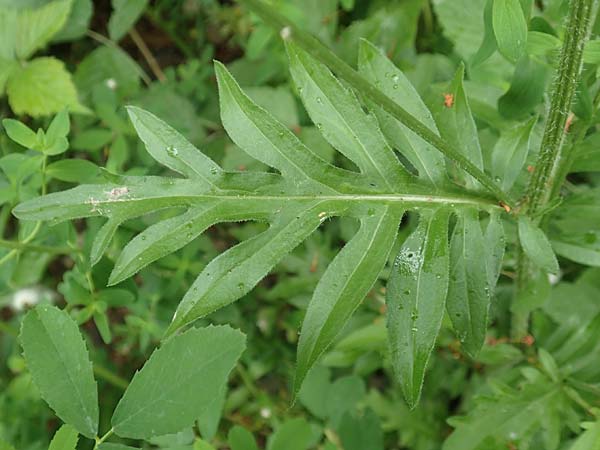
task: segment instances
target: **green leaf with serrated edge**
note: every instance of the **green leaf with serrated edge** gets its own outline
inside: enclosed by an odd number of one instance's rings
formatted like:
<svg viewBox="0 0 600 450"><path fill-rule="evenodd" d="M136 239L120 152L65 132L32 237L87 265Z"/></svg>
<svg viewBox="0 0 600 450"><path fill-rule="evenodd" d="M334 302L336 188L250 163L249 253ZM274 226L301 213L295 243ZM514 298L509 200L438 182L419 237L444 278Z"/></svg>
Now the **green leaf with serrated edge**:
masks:
<svg viewBox="0 0 600 450"><path fill-rule="evenodd" d="M19 59L24 60L30 58L34 52L44 47L56 33L60 31L66 22L72 7L73 0L59 0L48 3L41 7L34 9L24 9L19 11L17 21L18 25L16 40L15 54Z"/></svg>
<svg viewBox="0 0 600 450"><path fill-rule="evenodd" d="M94 379L92 367L85 344L76 324L67 313L49 305L39 305L25 316L22 323L20 339L26 361L34 382L44 399L63 421L71 425L84 436L91 438L95 437L98 429L98 403L96 383Z"/></svg>
<svg viewBox="0 0 600 450"><path fill-rule="evenodd" d="M48 450L76 450L78 439L78 432L71 425L65 424L56 432L49 446Z"/></svg>
<svg viewBox="0 0 600 450"><path fill-rule="evenodd" d="M225 382L245 347L245 337L242 333L227 326L210 327L200 329L192 329L167 341L153 353L140 371L136 373L116 408L111 421L114 432L121 437L143 439L177 432L192 424L204 408L213 401L219 389Z"/></svg>
<svg viewBox="0 0 600 450"><path fill-rule="evenodd" d="M36 133L24 124L17 120L13 119L3 119L2 124L6 132L10 139L26 148L35 148L37 141L37 137Z"/></svg>
<svg viewBox="0 0 600 450"><path fill-rule="evenodd" d="M518 223L518 229L519 239L526 254L537 266L546 271L552 273L558 273L559 269L559 265L551 245L548 239L542 230L531 222L527 217L520 217Z"/></svg>
<svg viewBox="0 0 600 450"><path fill-rule="evenodd" d="M13 71L7 82L7 93L10 106L15 114L27 114L36 117L57 113L67 107L74 112L87 112L86 108L80 105L75 87L69 74L65 68L63 62L51 57L42 57L33 60Z"/></svg>
<svg viewBox="0 0 600 450"><path fill-rule="evenodd" d="M370 177L384 183L388 190L393 191L406 182L408 175L389 146L380 130L375 117L365 114L354 93L341 84L322 63L318 62L302 49L292 43L286 41L286 45L292 76L305 106L313 122L332 146L342 153L357 165L361 172Z"/></svg>
<svg viewBox="0 0 600 450"><path fill-rule="evenodd" d="M502 188L507 191L511 188L518 177L525 163L529 150L531 133L537 121L537 116L524 123L513 128L502 131L500 137L494 147L492 155L492 172L496 178L501 180Z"/></svg>
<svg viewBox="0 0 600 450"><path fill-rule="evenodd" d="M386 262L394 241L404 210L397 207L371 208L366 217L362 217L360 229L356 234L334 259L319 282L307 310L300 336L294 385L294 397L296 397L308 372L337 336L373 285Z"/></svg>
<svg viewBox="0 0 600 450"><path fill-rule="evenodd" d="M486 252L486 262L488 278L488 285L492 294L496 286L502 267L506 244L505 240L504 229L500 214L496 212L492 212L486 229L484 237L486 244L485 248Z"/></svg>
<svg viewBox="0 0 600 450"><path fill-rule="evenodd" d="M452 80L440 96L435 98L434 102L431 106L441 137L448 141L473 163L479 168L483 169L483 158L476 126L463 85L464 71L464 65L461 64ZM476 180L462 171L458 171L458 176L471 188L478 186ZM452 103L445 103L444 96L450 96Z"/></svg>
<svg viewBox="0 0 600 450"><path fill-rule="evenodd" d="M408 405L413 409L417 404L420 396L427 363L435 343L444 313L448 282L449 263L448 234L449 211L445 207L432 211L422 211L417 228L407 239L402 246L394 262L387 288L386 298L388 327L392 364L395 376L401 387Z"/></svg>
<svg viewBox="0 0 600 450"><path fill-rule="evenodd" d="M542 431L550 432L555 431L560 431L560 426L552 430L546 424L550 415L554 415L567 407L564 396L554 383L544 382L530 383L518 390L503 386L502 391L496 393L494 397L482 396L472 408L467 416L455 421L451 418L449 422L456 428L453 432L444 442L441 450L478 450L486 447L485 442L487 438L495 438L503 442L515 441L519 442L525 436ZM544 446L541 448L553 448Z"/></svg>
<svg viewBox="0 0 600 450"><path fill-rule="evenodd" d="M141 15L148 4L148 0L112 0L113 12L109 20L108 27L109 35L112 40L116 41L120 40L135 23Z"/></svg>
<svg viewBox="0 0 600 450"><path fill-rule="evenodd" d="M362 174L341 169L324 161L300 142L295 135L247 97L223 66L217 64L216 69L220 88L223 124L234 142L252 156L276 169L281 173L241 172L226 172L214 164L163 122L140 110L129 109L138 131L153 156L172 168L186 174L189 178L111 176L108 184L85 185L25 202L14 209L13 214L24 220L48 220L54 222L83 217L102 216L119 223L163 208L186 208L188 212L164 225L149 228L145 236L133 239L122 259L137 265L141 256L143 262L130 273L126 263L116 269L111 281L119 281L166 252L188 242L209 223L241 218L239 211L245 212L243 219L270 222L269 229L222 254L207 266L182 301L168 334L172 334L177 328L236 300L248 292L281 258L302 241L328 217L347 215L360 218L386 207L436 209L440 204L469 205L486 210L498 209L495 201L456 190L441 190L409 176L407 183L396 192L388 193L385 185ZM207 216L197 215L199 229L190 233L187 228L194 213L199 212L207 207ZM176 233L168 234L166 228L183 231L177 240ZM157 230L167 233L164 246Z"/></svg>
<svg viewBox="0 0 600 450"><path fill-rule="evenodd" d="M484 240L478 215L478 211L473 209L466 209L458 212L458 219L450 243L450 280L446 304L455 331L466 353L473 358L477 356L485 340L491 297L487 267L486 260L486 246L490 244Z"/></svg>
<svg viewBox="0 0 600 450"><path fill-rule="evenodd" d="M236 425L229 430L228 435L228 444L231 448L231 450L258 450L255 439L252 434L244 428L240 426Z"/></svg>
<svg viewBox="0 0 600 450"><path fill-rule="evenodd" d="M516 62L524 52L527 45L527 36L528 28L524 13L519 0L494 0L493 9L493 27L499 52L511 62Z"/></svg>
<svg viewBox="0 0 600 450"><path fill-rule="evenodd" d="M380 51L372 44L365 40L361 40L359 51L359 70L362 75L377 86L386 94L400 104L410 113L437 134L437 127L431 113L413 86L403 73ZM417 170L420 176L436 185L444 185L446 181L444 156L432 146L376 105L372 105L384 134L390 143L404 155Z"/></svg>

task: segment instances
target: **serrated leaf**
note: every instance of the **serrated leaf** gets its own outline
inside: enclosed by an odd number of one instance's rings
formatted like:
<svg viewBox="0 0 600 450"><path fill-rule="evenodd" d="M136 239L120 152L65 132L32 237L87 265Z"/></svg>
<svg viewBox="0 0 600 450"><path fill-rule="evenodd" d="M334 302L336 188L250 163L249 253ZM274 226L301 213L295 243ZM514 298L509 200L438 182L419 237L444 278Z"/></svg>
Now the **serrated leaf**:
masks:
<svg viewBox="0 0 600 450"><path fill-rule="evenodd" d="M437 127L431 113L413 86L403 73L383 54L372 44L365 40L361 40L359 51L359 70L362 75L377 86L385 93L438 135ZM446 181L444 156L432 146L376 105L372 105L382 129L388 141L404 155L417 170L420 176L436 185L443 185Z"/></svg>
<svg viewBox="0 0 600 450"><path fill-rule="evenodd" d="M37 9L31 10L21 10L18 15L18 28L17 32L15 53L18 59L27 59L37 50L45 46L51 39L65 24L71 9L72 4L72 0L60 0L51 2Z"/></svg>
<svg viewBox="0 0 600 450"><path fill-rule="evenodd" d="M76 446L78 441L78 432L71 425L65 424L56 432L49 446L48 450L76 450Z"/></svg>
<svg viewBox="0 0 600 450"><path fill-rule="evenodd" d="M559 265L551 245L548 239L542 230L531 222L527 217L520 217L518 224L519 239L524 250L527 255L537 266L546 271L552 273L558 273L559 269Z"/></svg>
<svg viewBox="0 0 600 450"><path fill-rule="evenodd" d="M108 29L110 38L115 41L119 41L135 23L141 15L148 4L148 0L112 0L113 13L111 15L108 25Z"/></svg>
<svg viewBox="0 0 600 450"><path fill-rule="evenodd" d="M450 280L446 305L456 333L466 353L473 358L477 356L484 342L487 329L488 315L491 299L491 293L487 268L487 264L482 264L486 259L486 245L490 245L484 239L480 224L477 210L468 209L461 212L455 226L450 245Z"/></svg>
<svg viewBox="0 0 600 450"><path fill-rule="evenodd" d="M123 437L143 439L178 432L191 425L205 407L214 400L245 347L245 337L242 333L227 326L218 326L199 329L192 329L167 341L151 355L141 371L136 373L116 408L111 421L115 433Z"/></svg>
<svg viewBox="0 0 600 450"><path fill-rule="evenodd" d="M72 81L71 76L66 70L62 62L52 57L41 57L28 62L24 67L20 67L12 71L7 83L7 93L10 105L15 114L28 114L37 117L56 113L68 107L72 112L85 112L86 108L81 106L77 98L77 93Z"/></svg>
<svg viewBox="0 0 600 450"><path fill-rule="evenodd" d="M296 396L308 372L337 336L373 285L386 262L395 239L397 230L404 211L400 208L386 207L371 210L367 216L362 218L360 228L356 234L334 259L321 279L309 304L302 327L298 348L297 364L294 385L294 395Z"/></svg>
<svg viewBox="0 0 600 450"><path fill-rule="evenodd" d="M418 402L420 396L427 363L435 343L444 313L448 282L449 260L448 237L448 225L449 211L443 208L434 211L422 213L417 229L409 236L402 246L395 260L388 284L386 298L389 336L393 369L409 407L414 408Z"/></svg>
<svg viewBox="0 0 600 450"><path fill-rule="evenodd" d="M87 349L77 326L67 313L52 306L40 305L28 313L23 320L20 336L21 344L24 350L24 356L34 381L43 398L63 421L71 425L80 433L89 438L95 437L98 429L98 403L96 383L93 376L92 364L89 360Z"/></svg>
<svg viewBox="0 0 600 450"><path fill-rule="evenodd" d="M500 53L513 63L517 61L523 53L527 45L527 36L528 28L524 13L519 0L494 0L493 9L493 22L494 32Z"/></svg>

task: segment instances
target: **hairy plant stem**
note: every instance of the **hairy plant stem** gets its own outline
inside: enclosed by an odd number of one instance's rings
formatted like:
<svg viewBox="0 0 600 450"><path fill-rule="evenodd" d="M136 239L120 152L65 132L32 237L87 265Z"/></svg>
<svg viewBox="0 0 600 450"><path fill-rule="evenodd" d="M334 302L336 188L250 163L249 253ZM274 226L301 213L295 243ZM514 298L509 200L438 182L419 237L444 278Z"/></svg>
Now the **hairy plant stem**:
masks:
<svg viewBox="0 0 600 450"><path fill-rule="evenodd" d="M443 154L455 162L463 169L472 176L498 200L509 206L514 204L510 196L501 189L494 181L492 177L479 168L460 152L433 132L412 115L347 64L317 38L303 31L277 12L274 7L267 4L262 0L239 0L239 2L247 6L267 23L276 29L281 30L282 38L291 39L315 58L330 68L341 79L347 82L363 96L374 102Z"/></svg>
<svg viewBox="0 0 600 450"><path fill-rule="evenodd" d="M560 188L555 184L563 182L561 174L564 161L570 161L569 152L573 152L573 146L563 146L568 127L567 122L583 63L583 50L588 39L597 7L597 0L571 0L570 9L558 66L557 74L552 91L550 108L535 168L522 201L522 213L528 215L535 224L540 223L554 194ZM532 282L536 269L524 254L522 248L518 248L517 267L516 294L513 301L517 301L525 288ZM529 314L513 314L512 333L514 338L522 338L528 331Z"/></svg>

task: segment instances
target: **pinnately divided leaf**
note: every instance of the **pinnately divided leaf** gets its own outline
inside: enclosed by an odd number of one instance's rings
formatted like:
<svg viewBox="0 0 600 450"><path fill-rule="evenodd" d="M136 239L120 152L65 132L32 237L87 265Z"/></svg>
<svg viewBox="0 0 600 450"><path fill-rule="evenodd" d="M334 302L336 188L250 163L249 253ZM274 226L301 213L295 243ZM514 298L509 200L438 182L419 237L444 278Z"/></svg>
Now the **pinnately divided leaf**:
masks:
<svg viewBox="0 0 600 450"><path fill-rule="evenodd" d="M298 392L307 373L340 332L377 279L387 261L404 213L417 209L420 217L417 231L407 240L397 261L400 267L409 267L413 272L393 272L389 299L395 366L411 406L418 400L425 368L439 329L445 305L450 251L448 244L449 215L476 217L481 210L497 218L498 205L490 198L451 184L443 159L419 137L372 105L373 111L367 114L353 92L344 86L324 66L292 43L286 44L293 78L308 113L330 144L354 163L358 171L343 169L322 159L270 114L251 100L221 63L215 63L223 125L232 141L249 155L276 170L269 172L224 170L186 140L183 136L149 112L133 107L127 108L131 121L151 156L182 177L107 175L105 184L85 184L67 191L50 194L18 205L13 212L19 219L58 221L97 215L109 219L97 235L92 250L92 263L99 261L121 222L170 207L183 212L148 227L125 245L114 267L108 284L117 284L159 259L183 247L215 223L234 221L260 221L269 224L266 230L225 251L206 266L184 296L164 337L169 338L184 326L231 303L248 293L276 264L330 217L345 216L359 220L360 228L332 262L317 286L307 311L300 338L294 394ZM368 77L385 82L385 70L393 74L391 80L404 95L394 97L401 103L405 98L411 111L436 133L437 128L427 108L403 74L369 44L363 43L361 66ZM466 139L465 154L482 168L481 154L459 72L455 81L456 109L437 112L447 120L446 133L459 143ZM496 280L503 248L485 252L484 266L494 267L488 272L479 270L478 281ZM420 172L416 176L397 158L395 148ZM139 436L139 431L123 430L121 406L114 429ZM497 221L491 219L486 233L498 233ZM477 327L485 327L485 313L477 318ZM390 141L398 136L403 140L392 148ZM411 262L404 258L409 250L416 257ZM407 305L404 314L395 305ZM478 337L486 332L478 328Z"/></svg>
<svg viewBox="0 0 600 450"><path fill-rule="evenodd" d="M97 389L85 344L76 324L67 313L49 305L39 305L28 313L23 320L20 336L26 362L35 383L43 398L63 421L71 425L84 436L92 439L97 435L99 417Z"/></svg>

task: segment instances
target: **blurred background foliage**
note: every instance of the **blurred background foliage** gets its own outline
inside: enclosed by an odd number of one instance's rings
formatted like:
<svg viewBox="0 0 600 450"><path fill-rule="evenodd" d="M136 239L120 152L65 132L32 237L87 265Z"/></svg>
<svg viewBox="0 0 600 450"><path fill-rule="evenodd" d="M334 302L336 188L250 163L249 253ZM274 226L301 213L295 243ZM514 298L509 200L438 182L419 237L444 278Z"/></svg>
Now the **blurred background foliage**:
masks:
<svg viewBox="0 0 600 450"><path fill-rule="evenodd" d="M327 160L339 158L307 118L290 80L280 35L232 1L207 0L0 0L0 117L17 117L34 129L46 129L55 114L68 107L71 120L68 151L51 155L44 167L40 152L25 149L0 133L0 439L20 450L44 449L60 424L33 387L16 339L23 312L31 305L45 301L65 305L86 335L99 384L104 426L125 385L158 343L180 299L202 268L221 251L264 229L262 224L244 223L217 225L183 249L162 259L116 287L106 288L107 278L118 252L136 233L159 218L150 216L130 221L119 229L105 257L92 268L89 259L91 242L100 225L98 218L50 225L19 223L9 214L16 204L34 196L102 178L102 174L163 174L165 170L147 154L126 117L124 105L138 105L158 115L226 169L252 170L265 168L230 142L220 123L212 59L225 62L245 91ZM550 230L553 241L588 249L587 257L562 264L563 279L540 279L520 306L534 312L532 335L517 343L508 337L514 255L510 247L494 306L488 341L477 361L464 356L447 322L441 333L419 408L409 411L389 376L383 283L376 284L335 344L308 378L297 405L290 407L290 385L300 324L312 291L333 256L357 229L353 220L329 220L279 265L248 296L205 319L201 323L230 323L248 335L248 347L220 400L206 410L193 429L153 440L153 446L164 449L305 450L461 449L567 449L582 430L580 423L593 421L599 407L600 271L579 264L600 265L599 232L589 232L600 220L598 175L588 171L600 169L597 134L578 140L578 159L568 185L574 192L585 191L594 207L577 219L582 233L572 234L573 216L563 211ZM398 65L433 108L442 104L444 87L461 61L467 64L466 90L479 128L485 158L491 158L498 140L521 120L544 111L568 1L556 0L520 0L529 20L528 52L516 62L507 61L490 43L485 0L275 0L273 6L334 49L346 61L355 66L359 38L366 38L382 49ZM573 135L581 123L596 126L598 44L591 42L577 102ZM580 391L555 388L568 377L578 384ZM533 149L537 148L543 126L537 123L532 132ZM400 233L408 234L414 225L408 216ZM587 433L600 434L599 425L589 425Z"/></svg>

